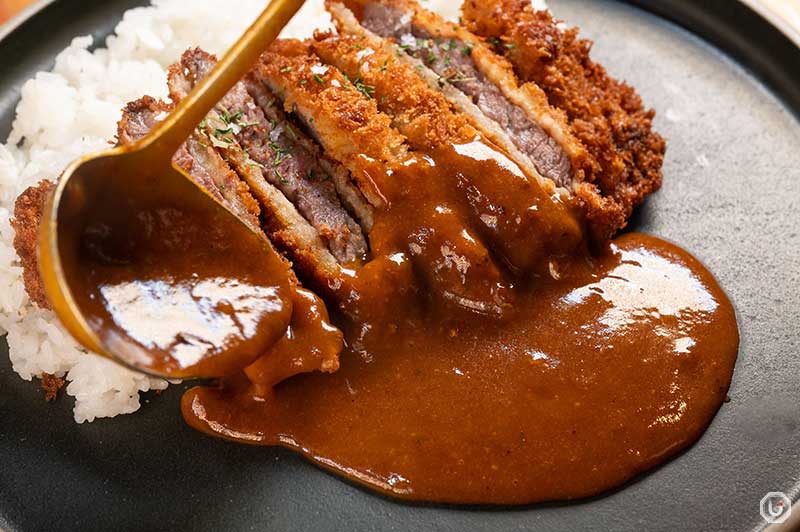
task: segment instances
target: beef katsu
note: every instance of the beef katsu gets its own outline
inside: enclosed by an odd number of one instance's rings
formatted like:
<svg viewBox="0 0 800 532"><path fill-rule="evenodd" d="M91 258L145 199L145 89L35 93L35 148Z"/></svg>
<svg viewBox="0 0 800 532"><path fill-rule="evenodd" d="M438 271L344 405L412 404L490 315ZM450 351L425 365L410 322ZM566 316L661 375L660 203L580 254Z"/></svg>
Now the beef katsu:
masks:
<svg viewBox="0 0 800 532"><path fill-rule="evenodd" d="M592 239L604 242L624 226L634 207L660 185L660 163L664 150L663 140L650 129L651 112L644 111L635 93L608 77L602 70L565 43L575 41L573 33L558 30L561 56L551 59L550 71L562 73L557 82L550 75L524 67L537 44L523 41L545 22L555 27L555 21L518 3L465 4L465 26L450 23L411 0L330 0L326 3L338 29L304 41L278 41L264 54L258 65L221 100L174 157L177 164L252 227L262 228L309 285L325 292L341 285L342 272L359 268L370 260L375 211L388 208L393 180L408 173L408 162L426 153L458 146L489 154L508 169L504 183L487 183L488 175L462 173L455 184L471 212L453 223L450 235L441 227L434 240L484 271L472 267L468 279L452 260L433 277L452 277L437 289L470 309L497 308L505 289L492 289L489 306L468 290L490 278L494 287L511 285L515 276L545 268L543 257L576 248L583 238L579 224L585 224ZM119 124L118 142L125 145L142 137L214 67L217 58L199 49L190 49L169 70L170 103L145 97L128 105ZM588 121L595 120L595 129L625 122L619 115L629 110L641 143L606 133L604 144L586 135ZM617 118L575 102L599 100L615 110ZM589 65L583 70L564 68L566 61ZM525 24L510 24L516 12ZM430 280L430 268L417 268ZM497 39L514 46L497 46ZM548 217L556 224L541 224Z"/></svg>
<svg viewBox="0 0 800 532"><path fill-rule="evenodd" d="M461 22L447 21L414 0L326 0L335 29L315 32L312 38L277 40L201 121L172 159L188 177L272 244L291 273L291 319L284 335L253 363L234 369L214 386L200 386L185 393L181 407L187 423L203 432L251 444L286 446L359 483L396 497L442 502L515 504L587 496L620 484L679 451L698 438L724 399L739 344L734 309L712 275L686 251L653 237L632 233L616 238L638 205L661 186L665 141L651 128L654 115L631 87L613 78L588 56L592 44L525 0L465 1ZM218 59L200 48L190 48L168 69L169 102L146 96L127 105L118 126L117 143L125 147L144 137L212 71ZM44 202L52 185L46 182L21 194L13 221L28 294L39 307L48 305L37 271L36 236Z"/></svg>

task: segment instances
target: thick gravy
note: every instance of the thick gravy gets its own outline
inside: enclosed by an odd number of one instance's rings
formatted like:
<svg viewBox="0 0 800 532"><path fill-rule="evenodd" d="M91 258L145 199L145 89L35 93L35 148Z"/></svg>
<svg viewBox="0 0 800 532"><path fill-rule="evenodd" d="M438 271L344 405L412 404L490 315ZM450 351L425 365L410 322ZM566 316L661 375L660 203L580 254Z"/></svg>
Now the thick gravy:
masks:
<svg viewBox="0 0 800 532"><path fill-rule="evenodd" d="M272 387L280 370L270 369L269 359L299 361L309 349L308 337L295 343L301 352L286 354L287 344L219 387L195 387L183 397L183 416L192 427L236 442L291 447L326 468L376 490L405 499L463 503L518 504L591 495L617 485L673 455L699 437L727 395L738 347L738 330L733 307L713 277L696 259L676 246L650 236L628 233L595 253L586 252L566 207L539 186L507 188L520 177L501 157L485 157L487 146L456 147L410 163L387 193L390 207L379 215L372 237L373 261L360 272L351 272L337 285L334 321L345 333L346 345L337 374L301 374ZM326 338L323 320L316 320L320 338ZM305 327L305 334L314 337L314 327Z"/></svg>
<svg viewBox="0 0 800 532"><path fill-rule="evenodd" d="M288 266L266 240L226 213L207 195L189 181L160 180L155 177L145 176L128 187L124 196L112 195L96 199L88 219L72 221L84 227L79 242L62 244L64 260L76 262L67 269L79 275L71 279L73 296L104 345L135 368L173 377L216 377L230 374L251 363L282 336L291 318L293 293Z"/></svg>

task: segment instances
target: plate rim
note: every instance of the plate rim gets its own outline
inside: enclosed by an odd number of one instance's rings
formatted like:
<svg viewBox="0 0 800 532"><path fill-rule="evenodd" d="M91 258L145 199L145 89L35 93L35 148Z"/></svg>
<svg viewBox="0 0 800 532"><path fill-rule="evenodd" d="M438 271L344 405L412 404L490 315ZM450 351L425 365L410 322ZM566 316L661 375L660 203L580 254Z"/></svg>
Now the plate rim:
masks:
<svg viewBox="0 0 800 532"><path fill-rule="evenodd" d="M612 0L632 5L678 25L723 52L744 67L763 83L800 119L800 91L792 90L792 86L800 88L800 69L790 67L800 63L800 29L795 28L759 0L708 0L699 3L693 0ZM52 4L64 3L69 0L36 0L0 27L0 45L5 45L15 34ZM735 21L743 17L749 18L753 24L748 25L749 33L764 37L771 35L774 39L752 37L741 39L741 28L737 33ZM724 25L715 30L714 25Z"/></svg>
<svg viewBox="0 0 800 532"><path fill-rule="evenodd" d="M771 77L771 74L755 61L744 59L738 52L738 47L733 46L730 41L734 37L742 34L728 35L726 39L721 37L713 38L704 30L700 22L691 19L690 15L692 0L613 0L617 2L631 5L677 25L721 52L748 71L772 93L786 109L790 111L800 120L800 93L793 95L781 89L784 83L793 83L795 88L800 87L800 69L797 69L797 75L783 79ZM730 2L723 1L728 6L736 6L734 11L748 12L753 19L768 27L787 42L792 44L792 48L788 48L800 62L800 32L796 31L782 19L757 0L737 0ZM0 27L0 45L4 45L15 37L16 32L23 30L25 25L42 14L48 6L59 3L64 4L69 0L36 0ZM694 8L700 10L714 10L710 5L721 3L713 0ZM770 526L761 529L768 532L789 529L777 526ZM800 521L800 512L796 512L791 520L796 526ZM673 6L682 6L683 11L666 14ZM756 38L752 36L744 42L744 46L752 46ZM6 136L0 132L0 141L6 142ZM772 58L773 62L778 63L783 62L778 58ZM0 524L6 524L0 514Z"/></svg>
<svg viewBox="0 0 800 532"><path fill-rule="evenodd" d="M705 0L701 3L694 0L620 0L626 3L642 9L658 17L676 24L713 47L740 66L759 81L800 121L800 70L795 65L800 64L800 31L795 31L786 23L778 23L780 18L758 0Z"/></svg>

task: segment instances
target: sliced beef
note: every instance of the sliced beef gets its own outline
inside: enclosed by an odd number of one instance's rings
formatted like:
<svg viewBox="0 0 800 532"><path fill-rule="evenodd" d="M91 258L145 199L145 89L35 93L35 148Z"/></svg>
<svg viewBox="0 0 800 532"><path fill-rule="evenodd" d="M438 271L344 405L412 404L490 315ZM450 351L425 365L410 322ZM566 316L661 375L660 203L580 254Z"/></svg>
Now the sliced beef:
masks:
<svg viewBox="0 0 800 532"><path fill-rule="evenodd" d="M407 54L419 59L429 68L438 74L442 84L450 84L468 96L486 116L495 121L510 136L517 148L530 157L541 175L552 180L560 186L569 186L572 180L570 160L557 141L553 138L538 124L532 121L524 110L507 99L498 86L486 77L476 65L472 57L472 44L455 37L442 38L434 35L429 29L416 24L416 19L407 15L406 10L377 2L364 4L361 23L368 29L381 37L394 39Z"/></svg>
<svg viewBox="0 0 800 532"><path fill-rule="evenodd" d="M354 38L319 35L317 42L278 42L259 64L255 75L282 97L321 139L327 152L339 158L357 174L367 175L384 202L373 241L379 255L386 253L385 244L394 252L403 244L416 274L426 286L433 303L480 313L500 315L512 307L504 270L472 227L472 213L436 205L418 205L419 219L407 215L401 203L409 201L404 190L413 187L430 191L431 197L439 197L441 189L454 186L418 162L413 150L422 149L432 152L440 146L474 140L476 133L463 116L454 113L441 95L432 91L409 69L392 63L375 51L368 68L376 77L357 77L357 46L365 44ZM385 225L409 234L407 242L383 241L380 228ZM436 220L429 226L420 227L419 220Z"/></svg>
<svg viewBox="0 0 800 532"><path fill-rule="evenodd" d="M322 152L320 145L304 132L296 134L296 141L302 145L306 151L315 155L315 160L320 166L324 175L329 175L334 184L342 203L360 224L367 236L372 229L373 225L373 207L354 183L348 170ZM259 83L251 73L243 81L249 94L270 122L291 122L290 118L286 115L276 97L263 83ZM301 128L297 128L292 131L298 132Z"/></svg>
<svg viewBox="0 0 800 532"><path fill-rule="evenodd" d="M220 201L228 205L236 215L255 230L260 230L258 220L260 209L249 188L230 168L226 162L219 156L210 144L210 139L200 131L196 131L180 148L172 160L199 184L205 188ZM171 111L172 105L145 95L145 97L130 103L123 110L123 115L118 124L117 140L119 145L131 144L144 136Z"/></svg>
<svg viewBox="0 0 800 532"><path fill-rule="evenodd" d="M351 86L337 70L326 66L311 51L310 43L293 40L282 40L274 43L253 70L254 79L261 83L279 98L285 111L293 113L320 143L326 154L347 168L362 193L373 206L382 208L387 203L382 188L391 186L390 170L407 159L408 151L404 136L393 127L389 117L379 112L375 102Z"/></svg>
<svg viewBox="0 0 800 532"><path fill-rule="evenodd" d="M213 145L228 158L232 158L237 144L242 149L256 172L260 171L265 180L280 190L319 233L336 259L344 264L362 261L367 253L367 241L362 229L342 204L332 177L319 162L320 154L297 127L274 105L264 109L255 104L244 83L240 81L219 103L215 111L200 128L208 134ZM169 84L172 98L177 101L185 97L198 81L207 75L217 62L215 58L199 49L193 49L184 53L180 62L170 69Z"/></svg>

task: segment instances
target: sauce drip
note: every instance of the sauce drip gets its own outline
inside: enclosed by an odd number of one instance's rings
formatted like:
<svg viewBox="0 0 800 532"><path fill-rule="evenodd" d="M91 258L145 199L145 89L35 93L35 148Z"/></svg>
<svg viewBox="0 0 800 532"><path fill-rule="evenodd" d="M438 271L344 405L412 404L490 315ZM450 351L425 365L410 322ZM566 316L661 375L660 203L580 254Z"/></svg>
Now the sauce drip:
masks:
<svg viewBox="0 0 800 532"><path fill-rule="evenodd" d="M487 145L478 142L421 155L391 176L381 189L390 206L378 215L370 238L374 261L340 281L331 299L338 305L332 320L345 332L346 345L337 374L301 374L274 386L289 345L218 387L196 387L185 394L182 405L185 420L196 429L235 441L289 447L326 468L380 492L405 499L460 503L519 504L592 495L617 485L673 455L699 437L726 396L738 347L738 332L734 310L712 275L692 256L672 244L642 234L627 234L593 255L585 252L571 207L542 187L528 185L519 169ZM309 350L307 342L298 342L295 360Z"/></svg>
<svg viewBox="0 0 800 532"><path fill-rule="evenodd" d="M69 270L80 272L79 278L70 280L79 286L71 292L106 347L135 367L178 378L195 376L214 377L232 374L250 364L284 334L292 312L292 296L288 267L265 239L235 220L187 180L173 185L143 177L141 181L131 186L126 195L103 198L85 222L78 252L73 258L79 262Z"/></svg>

